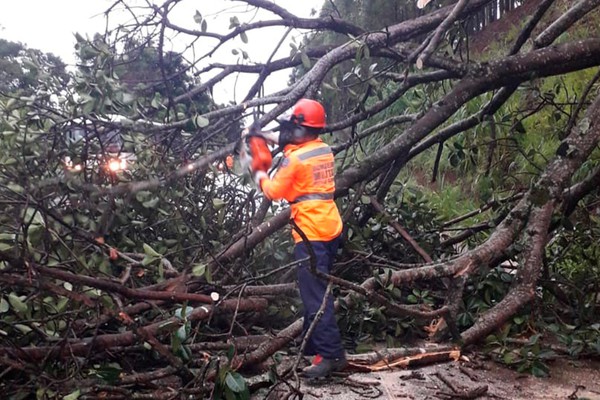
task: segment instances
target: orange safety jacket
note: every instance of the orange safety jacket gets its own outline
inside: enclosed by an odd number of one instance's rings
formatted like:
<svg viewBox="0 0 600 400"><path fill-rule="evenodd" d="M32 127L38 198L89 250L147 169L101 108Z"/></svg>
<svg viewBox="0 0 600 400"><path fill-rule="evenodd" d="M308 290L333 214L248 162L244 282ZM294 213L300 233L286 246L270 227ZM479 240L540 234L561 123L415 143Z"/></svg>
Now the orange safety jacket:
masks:
<svg viewBox="0 0 600 400"><path fill-rule="evenodd" d="M275 176L271 179L265 177L260 182L260 186L265 196L272 200L286 199L291 205L291 217L310 241L329 241L335 239L342 232L342 221L334 199L335 184L334 179L334 157L330 147L318 138L298 145L289 144L284 147L284 158ZM295 243L301 242L303 238L293 229L292 233Z"/></svg>

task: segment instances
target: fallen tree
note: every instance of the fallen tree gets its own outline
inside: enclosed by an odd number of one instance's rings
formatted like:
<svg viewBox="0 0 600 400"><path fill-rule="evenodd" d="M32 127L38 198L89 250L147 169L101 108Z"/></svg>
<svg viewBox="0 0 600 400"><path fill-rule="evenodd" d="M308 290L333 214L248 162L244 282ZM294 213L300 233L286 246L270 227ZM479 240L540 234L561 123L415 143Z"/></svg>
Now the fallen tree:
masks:
<svg viewBox="0 0 600 400"><path fill-rule="evenodd" d="M324 8L318 18L300 18L279 6L263 0L243 0L249 10L260 10L261 20L240 23L243 13L231 18L228 33L209 30L207 17L196 11L194 29L172 22L181 1L136 9L127 1L118 1L107 15L119 7L136 16L134 24L120 24L90 41L78 38L82 68L61 109L45 95L1 94L3 149L0 202L5 206L0 218L0 339L1 389L15 398L37 392L48 397L71 394L80 398L176 398L250 395L241 374L253 375L268 368L282 350L295 355L302 344L296 289L290 278L295 263L286 264L291 244L282 230L289 222L289 209L268 202L223 160L235 151L240 124L252 116L265 127L302 97L321 96L332 110L326 131L333 134L338 169L336 197L348 229L347 244L332 276L315 272L331 282L338 294L337 308L347 336L353 338L356 318L364 323L366 312L402 340L427 328L441 345L425 357L410 349L387 357L355 357L356 366L368 370L428 360L447 360L503 329L543 292L569 304L571 292L551 282L547 258L554 246L567 253L565 220L584 218L590 230L598 229L593 219L580 216L582 199L595 203L598 178L597 148L600 137L600 99L597 88L600 42L596 35L581 34L581 26L594 20L600 1L581 0L558 16L559 1L529 1L534 10L502 53L469 55L469 33L459 31L496 4L493 0L460 1L374 29L344 18L340 10ZM495 173L498 194L487 200L471 189L478 202L475 211L438 223L419 202L409 202L404 171L423 172L415 163L431 159L433 181L440 173L445 144L454 143L451 156L467 159L464 138L487 150L486 156L472 156L474 168L456 164L468 180ZM288 28L265 62L250 62L247 55L232 64L211 61L238 38L245 43L251 32L273 26ZM198 96L217 89L231 74L255 76L242 101L222 105L202 103ZM134 151L137 157L133 169L116 173L100 168L97 160L109 155L102 136L117 129L123 137L120 152ZM140 87L120 80L115 70L155 48L159 70ZM213 45L203 47L185 67L169 69L167 42L177 35ZM493 271L505 278L504 285L483 307L469 307L470 299L484 298L476 284ZM302 45L293 44L291 56L275 59L282 42L292 29L314 32ZM540 95L546 80L577 75L586 85L570 98L568 85L556 83L551 95ZM527 134L548 145L537 152L499 149L503 142L520 142ZM266 82L278 71L293 69L292 82L286 89L265 94ZM579 313L593 312L600 288L592 282L579 295ZM558 137L524 128L529 117L541 125L549 108ZM452 226L486 214L486 218L442 241L439 235ZM64 155L76 148L83 170L64 169ZM91 131L81 142L70 142L74 125ZM197 80L176 91L173 82L191 72ZM319 35L335 34L335 40L321 45ZM339 99L353 92L351 109ZM519 161L525 178L511 175ZM116 121L102 117L115 112L124 116ZM514 272L498 265L508 260ZM51 76L43 85L54 88ZM500 20L490 17L488 28Z"/></svg>

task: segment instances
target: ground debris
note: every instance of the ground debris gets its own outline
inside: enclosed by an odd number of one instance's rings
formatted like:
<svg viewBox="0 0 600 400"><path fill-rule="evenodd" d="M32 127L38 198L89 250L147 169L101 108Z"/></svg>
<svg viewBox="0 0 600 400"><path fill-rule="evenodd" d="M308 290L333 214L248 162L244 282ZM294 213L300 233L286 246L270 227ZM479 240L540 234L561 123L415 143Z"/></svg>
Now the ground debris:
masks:
<svg viewBox="0 0 600 400"><path fill-rule="evenodd" d="M330 400L354 400L369 399L392 400L445 400L449 399L506 400L555 400L578 399L600 400L600 380L597 379L600 363L593 361L574 362L567 360L557 360L551 366L551 378L539 378L529 375L519 379L522 374L486 359L475 363L451 362L424 366L413 369L396 368L380 371L358 372L333 377L315 386L303 381L299 391L303 393L303 400L323 399ZM265 390L253 394L252 400L264 399ZM268 398L274 399L283 397L275 395ZM472 369L477 368L476 374ZM448 385L440 376L450 384Z"/></svg>
<svg viewBox="0 0 600 400"><path fill-rule="evenodd" d="M472 388L459 387L458 385L445 376L440 372L436 372L432 374L435 376L452 390L452 393L442 392L438 392L437 394L449 397L450 398L475 399L485 394L488 390L488 385L482 385Z"/></svg>
<svg viewBox="0 0 600 400"><path fill-rule="evenodd" d="M469 377L472 381L477 382L479 381L479 377L471 370L468 368L464 366L460 365L459 368L460 371L465 375Z"/></svg>
<svg viewBox="0 0 600 400"><path fill-rule="evenodd" d="M423 373L418 371L412 370L409 374L400 376L400 379L403 380L415 379L420 380L424 380L426 379Z"/></svg>

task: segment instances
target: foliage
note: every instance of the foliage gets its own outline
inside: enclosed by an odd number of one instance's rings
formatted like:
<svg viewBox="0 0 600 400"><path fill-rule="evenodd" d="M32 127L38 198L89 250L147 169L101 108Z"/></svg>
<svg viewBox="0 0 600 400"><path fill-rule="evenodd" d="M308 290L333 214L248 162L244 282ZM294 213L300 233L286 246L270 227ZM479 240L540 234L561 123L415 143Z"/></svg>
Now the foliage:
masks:
<svg viewBox="0 0 600 400"><path fill-rule="evenodd" d="M186 140L192 135L180 129L169 129L153 124L138 124L123 118L116 121L111 113L126 114L146 102L133 100L126 85L107 75L79 73L75 78L77 92L59 90L62 84L60 75L36 75L37 88L47 88L46 93L39 90L28 97L13 97L16 93L0 98L2 137L0 144L0 197L3 210L0 214L0 249L3 255L24 255L25 259L38 265L69 270L77 274L115 279L132 269L131 278L137 286L157 283L201 261L200 255L215 251L249 220L251 203L239 188L242 179L219 163L205 172L188 174L186 178L152 191L142 190L133 193L111 192L122 185L168 176L178 168L187 168L189 160L182 156L173 142ZM86 285L65 283L59 289L37 296L35 288L3 287L0 296L0 335L14 345L27 346L38 342L36 331L49 338L60 338L72 331L74 321L93 315L68 293L81 293L102 307L119 307L109 293ZM198 332L188 338L191 326L184 322L185 335L172 334L173 352L186 359L185 342L194 342ZM100 365L80 372L110 382L110 371L123 369L122 364L112 363L108 367ZM225 396L230 392L246 398L239 386L240 377L233 371L224 376ZM48 396L61 390L42 381L37 385L23 382L23 392L43 390ZM127 167L113 171L108 168L110 160L127 160ZM58 364L56 379L65 379L72 367ZM118 332L118 328L113 322L104 326L103 332ZM4 274L11 271L10 265L2 260L0 268ZM154 319L152 312L139 318L138 322ZM112 257L113 249L129 256ZM58 91L61 95L57 102L49 96ZM55 113L45 113L48 106L56 107ZM162 129L156 133L147 131L154 126ZM200 278L210 280L208 272L204 272ZM97 53L98 58L106 57L106 53ZM199 152L186 155L197 158Z"/></svg>
<svg viewBox="0 0 600 400"><path fill-rule="evenodd" d="M290 280L291 272L277 269L293 259L290 233L270 229L286 203L265 203L238 165L229 166L223 158L233 150L244 118L254 113L264 125L304 94L322 98L329 111L329 123L344 127L328 140L335 146L338 175L350 183L340 189L336 202L345 218L344 245L334 274L357 285L373 278L376 289L387 301L425 310L438 310L448 303L449 280L468 272L456 322L461 333L475 326L520 284L518 277L527 261L523 252L536 229L519 228L509 246L493 249L494 255L508 257L511 263L473 260L466 269L450 271L453 262L495 234L494 229L545 170L563 142L567 128L580 119L597 90L594 70L584 70L540 79L533 73L493 115L480 114L495 94L492 89L457 106L450 115L399 150L405 133L427 125L456 84L484 71L477 59L503 60L509 41L467 61L465 21L456 21L438 46L437 60L419 69L401 53L418 45L435 28L425 28L409 42L373 43L370 38L420 14L412 1L328 1L312 35L292 44L290 58L255 65L245 49L233 64L202 64L233 40L248 42L247 29L269 25L235 13L225 36L207 31L212 22L196 10L184 34L217 41L214 47L190 61L180 53L166 50L163 34L146 30L155 23L167 31L175 29L166 16L169 10L150 7L141 22L86 39L76 36L81 68L64 77L58 60L15 44L0 42L4 75L0 74L0 337L13 348L49 350L38 365L16 357L27 367L4 370L0 390L16 398L34 395L76 398L99 385L116 385L123 376L133 380L136 391L138 374L171 368L181 391L189 389L183 381L207 376L206 387L190 395L243 400L251 395L241 369L244 359L233 344L236 338L275 333L300 318L298 297L270 293L261 298L245 295L246 288L275 290ZM547 361L556 355L546 350L546 340L557 339L572 356L598 354L598 295L600 287L597 204L598 193L590 190L572 214L556 208L546 247L542 280L535 277L535 301L510 317L488 337L487 350L504 363L538 375L547 373ZM339 324L350 350L362 353L383 343L395 347L427 336L423 319L393 315L379 303L352 297L352 305L342 299L353 291L342 284L336 289L340 303ZM208 94L215 84L206 74L258 73L257 81L244 103L217 106ZM130 336L132 345L118 346L119 359L112 358L113 347L76 356L53 357L57 342L70 351L80 341L109 341ZM264 79L284 67L296 67L287 90L264 95ZM472 117L477 121L427 149L416 150L427 139ZM423 258L399 231L398 223L436 263L429 273L446 272L429 279L422 268ZM596 172L599 158L597 148L574 175L571 185ZM450 75L403 89L404 76L420 79L441 71ZM527 197L528 205L510 217L529 223L529 211L543 204ZM404 270L422 273L397 286L388 282L392 275ZM363 35L340 34L348 26L334 25L338 17L369 32ZM379 196L386 213L375 212L370 196ZM228 349L204 352L203 345L225 343ZM263 308L241 311L248 302L262 300ZM308 21L282 19L282 24L294 28ZM308 57L324 46L328 51L322 59ZM131 396L127 388L115 386L116 396ZM142 337L148 326L156 327L156 337ZM204 300L178 300L185 295L202 295ZM240 55L236 42L227 54ZM504 36L511 39L519 32L516 28ZM569 40L583 33L574 29Z"/></svg>
<svg viewBox="0 0 600 400"><path fill-rule="evenodd" d="M242 375L232 370L230 366L225 366L220 369L217 382L214 390L212 394L212 399L241 400L248 400L250 396L249 390L246 381ZM233 349L232 347L228 353L228 359L231 363L233 355Z"/></svg>
<svg viewBox="0 0 600 400"><path fill-rule="evenodd" d="M520 372L528 372L538 377L547 377L549 374L549 368L546 362L556 357L556 353L551 350L544 350L541 344L540 335L538 334L529 337L523 345L517 346L511 344L507 337L508 332L503 332L507 329L503 329L496 335L490 335L486 340L486 346L493 348L493 353L498 360L509 366L514 367Z"/></svg>
<svg viewBox="0 0 600 400"><path fill-rule="evenodd" d="M0 95L5 96L9 94L14 95L29 96L35 94L48 96L64 89L68 83L69 77L65 69L66 66L61 59L50 53L45 53L36 49L29 49L23 44L0 39ZM54 81L55 87L50 88L44 87L50 80Z"/></svg>
<svg viewBox="0 0 600 400"><path fill-rule="evenodd" d="M386 209L414 234L418 242L430 252L438 248L439 237L423 233L439 231L439 226L435 223L464 215L487 203L528 188L556 151L581 100L579 96L597 71L587 70L561 76L533 80L521 86L513 97L502 106L492 118L442 143L442 156L438 159L437 148L432 148L410 161L399 175L391 189ZM410 73L387 60L376 59L364 51L359 38L350 38L357 54L353 61L346 61L330 71L321 95L336 120L368 108L391 93L391 88L378 84L380 73ZM348 235L349 246L358 249L367 248L376 254L384 253L393 260L416 261L413 251L387 225L388 221L380 217L365 219L350 219ZM500 267L494 267L477 275L470 281L464 296L464 310L458 316L459 325L469 327L478 315L496 305L507 293L513 280L513 274ZM423 113L430 105L430 101L446 93L447 87L433 83L410 89L390 106L344 133L338 141L343 142L394 116ZM394 336L394 324L377 308L360 302L355 311L341 317L345 332L357 332L353 339L385 340L386 332ZM382 22L379 26L385 25L388 18L403 20L389 10L396 9L392 0L376 8L385 11L385 15L364 12L370 5L335 1L324 7L324 13L336 12L361 26ZM361 140L344 154L342 168L352 165L351 160L363 160L403 133L401 127L393 126L378 131ZM540 375L547 372L546 355L535 336L519 355L508 351L506 358L521 369ZM550 250L552 262L563 266L562 271L593 273L593 266L598 259L595 244L587 243L580 248L576 241L573 245L586 254L573 263L558 249ZM481 110L493 97L488 93L469 101L439 128L448 127ZM505 52L514 41L524 22L520 21L502 36L503 43L496 41L480 57L492 60ZM305 46L316 47L343 41L340 35L325 33L308 37ZM574 307L581 311L595 309L597 289L592 288L589 294ZM446 44L446 52L457 54L457 40L465 45L464 33L458 29L451 33L457 36ZM522 316L515 316L516 321L505 337L522 334L525 327ZM420 293L428 293L427 289L416 288L407 298L398 293L395 300L404 303L420 298ZM572 243L573 237L561 229L554 238L552 249L559 243ZM489 214L479 214L469 219L471 225L489 221ZM419 208L410 203L408 194L419 192L422 203ZM572 228L590 239L594 234L579 226ZM478 243L487 236L485 232L469 239L470 244ZM582 29L570 35L588 35ZM594 323L594 318L586 318L584 325ZM585 168L580 175L584 176L591 171ZM400 334L404 329L397 328L395 333ZM436 257L444 257L444 252L439 252ZM389 234L393 239L389 242L385 239ZM498 338L489 342L498 345ZM401 199L396 206L393 199ZM497 206L493 211L502 212Z"/></svg>
<svg viewBox="0 0 600 400"><path fill-rule="evenodd" d="M188 103L173 105L173 99L186 93L197 83L189 72L190 66L186 64L182 55L175 52L160 53L157 47L150 41L146 41L134 36L127 38L120 51L98 34L90 41L78 35L76 48L82 61L78 67L77 89L86 100L83 112L116 113L134 118L144 117L159 121L177 121L190 116L201 115L214 107L210 96L203 92L192 97ZM187 128L194 129L194 125L188 124Z"/></svg>

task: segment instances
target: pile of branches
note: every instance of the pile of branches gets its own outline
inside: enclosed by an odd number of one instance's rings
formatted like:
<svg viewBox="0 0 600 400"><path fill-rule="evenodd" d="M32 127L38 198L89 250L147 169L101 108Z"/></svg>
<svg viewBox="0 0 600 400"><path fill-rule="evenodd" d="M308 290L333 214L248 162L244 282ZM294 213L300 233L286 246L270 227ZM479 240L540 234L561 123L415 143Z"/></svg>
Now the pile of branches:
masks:
<svg viewBox="0 0 600 400"><path fill-rule="evenodd" d="M229 396L247 396L250 389L240 374L254 375L269 370L268 360L277 360L279 351L302 348L302 320L274 321L269 307L283 297L297 298L295 283L277 283L278 273L294 267L290 264L263 275L249 276L237 260L280 231L289 222L289 208L266 219L271 204L264 202L245 231L235 235L218 252L202 254L202 273L193 265L174 268L168 256L147 248L144 254L121 251L105 243L103 237L87 233L52 209L52 199L35 199L33 188L16 188L8 183L16 176L3 175L3 202L21 207L14 214L12 241L21 244L0 249L2 297L0 311L10 317L0 320L0 390L18 399L36 392L41 396L63 395L67 398L158 399ZM362 300L378 306L388 315L415 318L424 326L436 321L443 338L459 349L481 341L534 299L544 263L544 252L556 226L554 217L570 216L579 200L594 190L600 180L600 170L596 167L580 182L571 181L600 142L600 97L593 98L596 78L589 84L556 153L528 189L511 198L507 211L481 228L491 231L486 239L453 258L433 259L392 219L391 225L424 261L399 267L390 261L388 271L358 280L312 271L342 291L337 303L348 308ZM377 32L367 33L336 18L298 19L273 4L258 0L247 3L270 10L288 25L310 29L325 28L362 38L361 46L373 56L433 70L388 76L395 89L381 100L364 104L345 120L331 122L327 130L332 132L352 127L383 110L416 85L453 80L452 88L425 111L381 124L409 123L408 127L376 151L341 171L336 180L337 198L344 198L351 211L365 194L369 196L367 215L386 214L385 198L393 182L407 162L425 150L475 126L494 114L523 83L534 77L553 76L600 65L600 39L591 38L550 46L557 37L598 5L597 1L582 0L535 38L531 51L518 53L552 1L543 1L506 56L489 63L463 62L434 53L447 27L490 3L486 0L462 1ZM246 108L273 105L257 122L265 126L302 97L315 95L332 67L356 57L356 46L341 46L309 53L317 62L284 93L256 98L264 74L301 63L295 59L250 68L261 76L244 102L164 126L169 129L186 126L191 119L216 121L191 138L190 147L198 146ZM456 322L468 278L508 258L519 258L513 285L497 304L476 316L474 323L462 330ZM235 150L232 142L165 177L114 185L99 191L117 209L116 195L130 198L146 191L161 190L190 175L206 173L214 163ZM30 251L27 232L31 227L46 228L46 241L63 239L49 228L49 220L66 229L79 246L70 263L50 263L50 258ZM419 281L437 287L443 301L433 307L403 305L385 291L389 288L407 288ZM443 124L469 101L491 91L496 91L486 107L451 125ZM119 272L94 274L82 267L82 257L97 257ZM210 89L216 80L207 79L190 93L169 100L169 105L185 102L190 95ZM160 19L163 27L175 29L166 16L172 2L167 1L163 8L152 8L153 16ZM277 379L287 380L294 376L300 357L288 370L270 369ZM334 148L341 153L371 133L366 131ZM150 264L161 270L161 281L149 279L144 270ZM447 241L447 246L467 239L474 231L470 229ZM233 37L260 26L247 24L235 27ZM217 80L241 69L242 65L227 66ZM429 38L422 47L409 42L429 32ZM377 187L365 192L368 183L377 182ZM232 37L216 36L222 43ZM26 155L31 166L36 156ZM197 38L209 35L205 32L196 32ZM65 208L78 206L72 201Z"/></svg>
<svg viewBox="0 0 600 400"><path fill-rule="evenodd" d="M40 321L17 321L13 327L26 334L16 337L3 337L0 362L7 368L2 372L5 388L26 387L33 376L45 379L52 390L84 388L86 396L94 394L100 397L108 393L115 398L136 398L140 387L152 388L152 398L168 398L175 393L201 393L205 395L222 371L230 372L259 365L287 345L301 333L302 321L298 320L273 335L233 335L242 318L251 321L259 315L263 317L272 299L282 295L295 295L294 284L252 286L248 282L230 286L208 284L187 274L180 274L155 285L133 288L128 269L120 279L94 277L45 266L2 252L0 256L6 266L0 275L1 285L24 290L39 300L33 303L44 308L44 292L57 295L79 306L68 314L56 313L51 317L67 322L66 335L57 338L38 328ZM600 100L596 100L588 109L585 127L575 127L564 143L569 147L568 155L557 155L535 185L517 203L485 242L453 259L437 262L433 261L368 279L359 284L313 270L316 274L351 293L343 301L350 305L359 295L382 307L392 315L412 316L424 320L442 319L463 346L477 342L499 327L521 307L533 299L553 214L558 207L576 201L572 197L586 181L570 189L567 184L575 169L597 145L600 138ZM455 319L467 278L476 271L497 261L520 234L526 239L514 286L499 304L480 316L473 326L462 332L457 332ZM381 293L381 288L390 285L401 287L417 281L444 279L450 279L445 305L431 310L395 303ZM106 257L121 258L133 269L142 265L141 255L121 253L97 242L95 245L106 250ZM217 329L214 335L222 340L184 343L213 324ZM112 386L102 382L110 372L110 359L118 361L124 370L112 377ZM21 298L13 295L8 300L17 313L29 310ZM231 258L236 247L232 246L207 267L213 268ZM89 288L101 291L114 300L108 308ZM250 236L272 229L271 222L256 228ZM546 201L539 202L539 191L547 193ZM227 349L232 353L224 358L218 350ZM184 305L171 314L173 304ZM68 374L56 376L57 371Z"/></svg>

